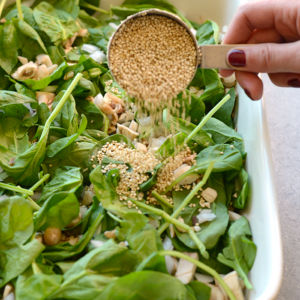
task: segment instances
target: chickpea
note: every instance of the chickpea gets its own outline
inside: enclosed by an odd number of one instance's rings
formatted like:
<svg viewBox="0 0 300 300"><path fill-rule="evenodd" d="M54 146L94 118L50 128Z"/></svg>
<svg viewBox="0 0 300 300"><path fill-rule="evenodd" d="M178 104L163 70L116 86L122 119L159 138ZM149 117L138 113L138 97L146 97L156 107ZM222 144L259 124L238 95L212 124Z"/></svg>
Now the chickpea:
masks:
<svg viewBox="0 0 300 300"><path fill-rule="evenodd" d="M61 239L62 233L60 229L58 228L52 227L50 227L46 229L44 233L44 241L45 241L47 245L55 245L59 243Z"/></svg>

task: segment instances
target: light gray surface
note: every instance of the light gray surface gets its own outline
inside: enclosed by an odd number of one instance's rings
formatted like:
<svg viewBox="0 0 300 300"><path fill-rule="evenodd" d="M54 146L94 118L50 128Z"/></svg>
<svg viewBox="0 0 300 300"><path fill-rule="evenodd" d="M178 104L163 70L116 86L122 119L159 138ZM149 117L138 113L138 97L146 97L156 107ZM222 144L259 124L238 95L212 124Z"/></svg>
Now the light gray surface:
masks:
<svg viewBox="0 0 300 300"><path fill-rule="evenodd" d="M264 94L268 118L271 142L274 169L280 216L284 254L284 271L282 287L279 295L275 300L292 300L300 299L300 220L300 141L299 137L300 133L300 89L283 88L279 88L273 85L267 75L263 75L264 87Z"/></svg>

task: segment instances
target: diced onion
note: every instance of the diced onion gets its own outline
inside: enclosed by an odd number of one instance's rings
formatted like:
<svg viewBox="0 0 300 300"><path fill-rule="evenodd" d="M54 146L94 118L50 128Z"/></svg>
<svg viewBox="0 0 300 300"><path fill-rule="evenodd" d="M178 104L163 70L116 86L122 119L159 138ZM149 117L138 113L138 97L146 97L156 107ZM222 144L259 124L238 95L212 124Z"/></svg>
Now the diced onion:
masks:
<svg viewBox="0 0 300 300"><path fill-rule="evenodd" d="M89 53L94 53L95 51L99 51L99 48L96 46L89 44L83 44L81 48L81 50L85 51Z"/></svg>
<svg viewBox="0 0 300 300"><path fill-rule="evenodd" d="M102 62L106 61L106 56L102 51L98 50L94 52L89 56L97 62L100 63L104 63Z"/></svg>
<svg viewBox="0 0 300 300"><path fill-rule="evenodd" d="M204 211L206 210L202 210L196 217L197 217L198 221L199 224L203 224L202 223L214 220L216 217L217 216L213 213L208 213Z"/></svg>

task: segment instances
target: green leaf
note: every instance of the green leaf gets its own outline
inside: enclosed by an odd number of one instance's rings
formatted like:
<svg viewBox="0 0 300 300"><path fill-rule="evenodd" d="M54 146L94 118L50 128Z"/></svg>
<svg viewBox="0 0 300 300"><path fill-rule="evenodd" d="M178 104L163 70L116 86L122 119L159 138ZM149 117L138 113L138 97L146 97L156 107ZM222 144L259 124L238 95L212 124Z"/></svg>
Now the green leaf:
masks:
<svg viewBox="0 0 300 300"><path fill-rule="evenodd" d="M59 192L52 195L43 205L36 216L34 220L35 227L35 231L42 231L50 227L56 227L62 229L68 225L73 220L78 216L79 212L79 204L77 198L73 193L67 192Z"/></svg>
<svg viewBox="0 0 300 300"><path fill-rule="evenodd" d="M46 87L52 82L55 80L60 79L62 76L64 69L68 67L68 64L65 62L63 62L51 75L47 77L40 80L28 79L24 80L26 81L20 81L23 83L27 85L30 89L34 90L38 90L42 89Z"/></svg>
<svg viewBox="0 0 300 300"><path fill-rule="evenodd" d="M223 98L224 94L224 87L218 74L216 70L212 69L201 69L202 71L202 75L203 81L205 88L204 92L200 97L200 98L205 104L210 104L214 106Z"/></svg>
<svg viewBox="0 0 300 300"><path fill-rule="evenodd" d="M24 117L29 110L28 108L30 104L37 104L37 101L27 96L20 94L16 92L6 91L0 91L0 119L3 118L9 118L7 117L17 118L23 120Z"/></svg>
<svg viewBox="0 0 300 300"><path fill-rule="evenodd" d="M20 275L17 280L16 285L15 295L17 300L38 300L45 299L49 296L59 288L62 282L62 275L47 275L42 273L38 273L28 277L24 274Z"/></svg>
<svg viewBox="0 0 300 300"><path fill-rule="evenodd" d="M41 253L45 248L45 246L37 240L34 240L25 245L22 245L17 247L2 251L0 254L0 287L4 286L7 283L11 280L23 273Z"/></svg>
<svg viewBox="0 0 300 300"><path fill-rule="evenodd" d="M99 26L100 26L100 24L98 20L90 15L84 10L80 10L79 15L77 20L79 24L82 28L87 29L93 28Z"/></svg>
<svg viewBox="0 0 300 300"><path fill-rule="evenodd" d="M25 243L32 234L33 231L32 208L28 200L26 200L18 196L8 198L0 201L0 217L1 221L0 226L0 250L4 250L18 246L20 246Z"/></svg>
<svg viewBox="0 0 300 300"><path fill-rule="evenodd" d="M197 126L189 122L179 118L176 118L168 114L167 110L163 110L163 119L164 125L168 130L172 132L173 130L177 133L181 133L181 132L187 135L188 136L196 127ZM203 130L199 130L192 140L193 143L197 143L201 148L205 148L211 146L215 144L214 142L207 133Z"/></svg>
<svg viewBox="0 0 300 300"><path fill-rule="evenodd" d="M116 244L113 239L109 239L105 244L100 247L93 250L79 260L64 274L64 278L68 280L72 279L77 274L87 269L92 270L100 274L108 276L123 276L132 272L133 272L136 266L139 262L136 255L134 251L130 250L126 247Z"/></svg>
<svg viewBox="0 0 300 300"><path fill-rule="evenodd" d="M196 297L196 300L209 300L210 298L211 292L211 288L205 284L201 282L195 281L191 281L188 286L191 287Z"/></svg>
<svg viewBox="0 0 300 300"><path fill-rule="evenodd" d="M229 266L237 271L239 275L244 281L247 288L251 289L252 287L247 277L248 272L250 271L253 265L255 259L256 253L256 245L247 237L251 237L251 232L248 221L245 217L241 217L241 218L231 224L226 236L227 246L223 249L223 253L219 253L218 260L224 264Z"/></svg>
<svg viewBox="0 0 300 300"><path fill-rule="evenodd" d="M204 23L200 25L197 31L196 38L199 45L216 44L218 44L219 34L219 28L217 24L214 22L209 20Z"/></svg>
<svg viewBox="0 0 300 300"><path fill-rule="evenodd" d="M51 144L47 149L46 153L47 157L58 159L59 159L66 156L78 137L80 136L85 129L87 125L87 121L86 117L82 114L81 122L77 133L67 137L63 138L60 139Z"/></svg>
<svg viewBox="0 0 300 300"><path fill-rule="evenodd" d="M229 127L222 122L217 119L213 118L210 118L206 124L204 125L202 129L208 133L211 134L213 139L216 144L221 144L226 143L233 140L242 141L243 139L235 130Z"/></svg>
<svg viewBox="0 0 300 300"><path fill-rule="evenodd" d="M147 174L150 176L148 180L143 183L139 186L141 192L144 192L150 190L157 182L158 173L160 169L163 165L163 163L160 163L152 170L146 173Z"/></svg>
<svg viewBox="0 0 300 300"><path fill-rule="evenodd" d="M54 8L52 5L46 2L42 2L34 8L33 14L36 21L39 27L42 31L46 33L52 43L56 45L72 36L79 31L79 27L77 25L75 21L70 14L63 10Z"/></svg>
<svg viewBox="0 0 300 300"><path fill-rule="evenodd" d="M80 169L75 167L64 166L57 169L54 176L52 180L45 185L38 203L41 204L43 203L53 195L59 192L66 191L73 193L80 192L82 185L82 176L80 172Z"/></svg>
<svg viewBox="0 0 300 300"><path fill-rule="evenodd" d="M245 206L248 196L248 173L242 168L238 175L236 179L238 184L239 189L236 191L235 191L237 194L237 198L233 198L233 206L238 209L243 209Z"/></svg>
<svg viewBox="0 0 300 300"><path fill-rule="evenodd" d="M232 123L233 123L232 119L232 115L235 103L236 95L235 88L233 87L227 92L226 96L227 95L229 94L231 96L229 100L214 114L214 118L218 119L219 120L225 124L230 127L232 127Z"/></svg>
<svg viewBox="0 0 300 300"><path fill-rule="evenodd" d="M139 272L135 272L120 278L114 282L108 285L104 290L95 300L107 300L113 299L124 300L128 299L151 300L168 300L172 299L181 300L187 300L188 292L184 285L175 277L173 276L158 272L150 271L143 271Z"/></svg>

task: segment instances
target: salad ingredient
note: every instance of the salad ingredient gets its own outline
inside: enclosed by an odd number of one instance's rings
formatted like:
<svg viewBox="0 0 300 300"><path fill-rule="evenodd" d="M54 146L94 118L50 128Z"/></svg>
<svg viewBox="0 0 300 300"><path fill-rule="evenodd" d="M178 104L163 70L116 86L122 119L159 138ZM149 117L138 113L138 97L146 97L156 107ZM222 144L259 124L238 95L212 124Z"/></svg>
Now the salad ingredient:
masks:
<svg viewBox="0 0 300 300"><path fill-rule="evenodd" d="M47 244L52 246L58 244L61 239L62 235L61 229L53 227L49 227L45 230L44 235L44 239L46 243Z"/></svg>
<svg viewBox="0 0 300 300"><path fill-rule="evenodd" d="M192 79L196 67L197 55L193 39L185 29L175 21L167 17L154 15L147 15L145 16L136 18L129 20L121 26L113 38L110 48L109 60L110 68L121 87L125 89L130 96L159 106L160 100L167 101L177 96L189 83ZM184 49L181 45L185 45Z"/></svg>
<svg viewBox="0 0 300 300"><path fill-rule="evenodd" d="M96 62L90 55L100 51L103 59L107 52L108 41L124 18L136 12L152 8L159 8L175 13L196 30L197 39L203 43L217 43L218 28L212 21L201 25L187 21L177 9L166 1L127 0L119 7L113 6L108 14L92 17L86 6L97 9L100 1L61 1L53 0L45 2L38 0L30 7L18 4L5 8L0 26L0 163L0 290L10 283L14 288L9 294L17 300L48 299L124 299L133 294L139 298L209 300L215 290L224 299L237 300L243 281L251 289L247 275L254 262L256 251L247 219L237 213L247 204L248 176L244 168L246 156L243 139L234 129L233 114L236 98L235 88L225 89L217 70L198 69L189 87L170 101L162 101L161 111L147 112L138 100L130 97L114 79L106 61ZM34 66L34 77L19 79L11 77L27 64ZM233 283L224 281L219 274L227 274L236 270ZM174 72L174 82L181 76L187 80L186 73ZM179 54L182 70L189 67ZM164 128L157 122L153 122L153 115L164 122ZM155 80L161 80L157 72L152 74ZM138 42L148 44L145 37ZM236 277L241 285L237 290ZM163 48L156 47L157 54Z"/></svg>

